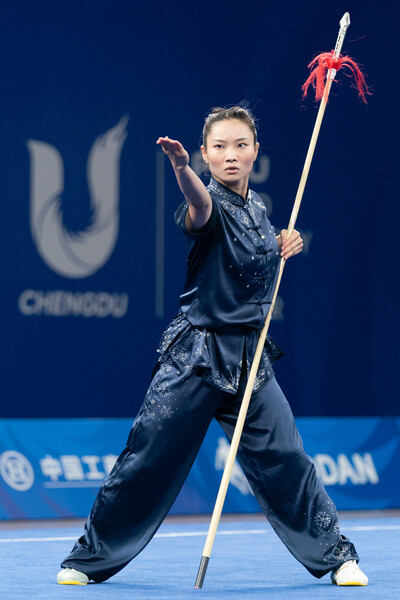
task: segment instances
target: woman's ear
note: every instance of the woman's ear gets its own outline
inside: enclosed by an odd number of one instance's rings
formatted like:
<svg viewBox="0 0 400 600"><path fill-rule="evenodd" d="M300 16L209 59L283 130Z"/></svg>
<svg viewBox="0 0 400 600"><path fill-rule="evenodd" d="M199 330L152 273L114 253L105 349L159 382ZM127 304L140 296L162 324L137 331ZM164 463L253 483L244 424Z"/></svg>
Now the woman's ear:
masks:
<svg viewBox="0 0 400 600"><path fill-rule="evenodd" d="M207 152L206 151L204 147L205 146L201 146L200 148L202 155L202 157L205 163L208 164Z"/></svg>
<svg viewBox="0 0 400 600"><path fill-rule="evenodd" d="M260 145L257 141L255 148L254 158L254 162L257 158Z"/></svg>

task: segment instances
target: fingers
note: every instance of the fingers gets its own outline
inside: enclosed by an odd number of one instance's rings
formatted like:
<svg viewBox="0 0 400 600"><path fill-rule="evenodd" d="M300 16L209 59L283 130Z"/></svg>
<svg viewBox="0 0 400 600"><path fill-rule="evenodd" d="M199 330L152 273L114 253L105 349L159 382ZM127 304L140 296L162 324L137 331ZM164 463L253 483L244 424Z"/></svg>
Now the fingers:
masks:
<svg viewBox="0 0 400 600"><path fill-rule="evenodd" d="M281 257L286 260L290 257L300 253L303 248L303 241L298 231L294 230L288 238L287 231L282 229L281 234L282 243L281 250Z"/></svg>
<svg viewBox="0 0 400 600"><path fill-rule="evenodd" d="M172 144L177 142L177 140L173 140L171 139L167 136L160 136L156 142L158 144Z"/></svg>
<svg viewBox="0 0 400 600"><path fill-rule="evenodd" d="M182 145L179 141L170 139L168 136L164 136L166 137L159 137L156 143L160 145L164 151L171 152L181 151L183 147L182 146Z"/></svg>
<svg viewBox="0 0 400 600"><path fill-rule="evenodd" d="M167 155L171 162L174 169L178 169L186 167L189 163L189 156L182 144L177 140L173 140L166 136L164 137L159 137L156 143L160 145L165 154Z"/></svg>

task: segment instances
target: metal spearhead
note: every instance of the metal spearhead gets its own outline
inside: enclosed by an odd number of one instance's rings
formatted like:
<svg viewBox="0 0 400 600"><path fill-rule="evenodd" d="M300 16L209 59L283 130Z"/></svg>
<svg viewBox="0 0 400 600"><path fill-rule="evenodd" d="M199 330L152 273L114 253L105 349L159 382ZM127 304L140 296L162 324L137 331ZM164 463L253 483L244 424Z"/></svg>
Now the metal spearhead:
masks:
<svg viewBox="0 0 400 600"><path fill-rule="evenodd" d="M333 55L333 58L339 58L347 30L350 24L350 13L346 12L340 21L340 27L335 47ZM333 80L336 75L336 69L330 68L327 73L327 79Z"/></svg>
<svg viewBox="0 0 400 600"><path fill-rule="evenodd" d="M350 24L350 13L346 12L340 21L340 27L335 47L334 54L334 58L339 58L344 40L347 30Z"/></svg>

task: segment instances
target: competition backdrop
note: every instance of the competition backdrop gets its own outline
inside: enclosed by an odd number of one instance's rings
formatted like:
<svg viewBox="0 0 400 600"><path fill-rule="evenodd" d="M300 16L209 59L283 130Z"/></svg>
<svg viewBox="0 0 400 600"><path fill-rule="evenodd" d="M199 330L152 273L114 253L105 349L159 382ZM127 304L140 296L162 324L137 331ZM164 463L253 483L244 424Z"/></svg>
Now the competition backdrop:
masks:
<svg viewBox="0 0 400 600"><path fill-rule="evenodd" d="M173 212L182 200L171 169L154 144L160 134L180 139L190 153L192 167L200 171L198 148L203 119L210 107L248 100L259 121L262 152L250 185L263 196L275 227L286 227L318 108L312 100L302 101L300 88L308 73L305 65L316 53L332 49L342 14L349 10L352 19L343 50L364 66L374 92L365 107L343 73L333 87L298 221L305 243L304 254L287 264L271 332L287 353L275 370L296 416L399 416L398 222L400 213L398 186L399 151L398 68L400 15L398 1L352 1L323 5L318 1L234 2L192 3L187 11L178 4L95 1L3 3L0 24L0 117L1 273L0 318L1 418L134 417L147 388L161 331L176 313L185 270L185 243L173 224Z"/></svg>

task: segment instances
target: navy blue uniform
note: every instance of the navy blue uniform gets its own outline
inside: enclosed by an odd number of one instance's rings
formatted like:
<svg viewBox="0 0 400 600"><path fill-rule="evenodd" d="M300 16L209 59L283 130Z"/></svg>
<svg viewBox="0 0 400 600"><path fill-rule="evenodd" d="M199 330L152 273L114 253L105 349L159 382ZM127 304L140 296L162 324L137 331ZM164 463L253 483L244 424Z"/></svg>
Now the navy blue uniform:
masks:
<svg viewBox="0 0 400 600"><path fill-rule="evenodd" d="M258 337L270 307L280 259L276 239L261 199L250 190L246 199L212 179L208 188L213 204L211 218L200 232L188 232L185 227L186 201L181 205L175 216L177 224L187 236L189 243L187 276L179 314L163 334L159 348L160 357L144 402L135 420L126 446L110 474L104 481L86 523L84 533L61 566L78 569L95 581L103 581L116 573L138 554L152 538L174 502L194 461L212 418L216 418L231 440ZM353 544L341 536L336 509L317 476L311 459L306 455L289 406L274 376L272 364L282 353L269 337L264 349L238 451L238 459L261 507L275 531L291 552L314 576L321 577L344 562L358 557Z"/></svg>

